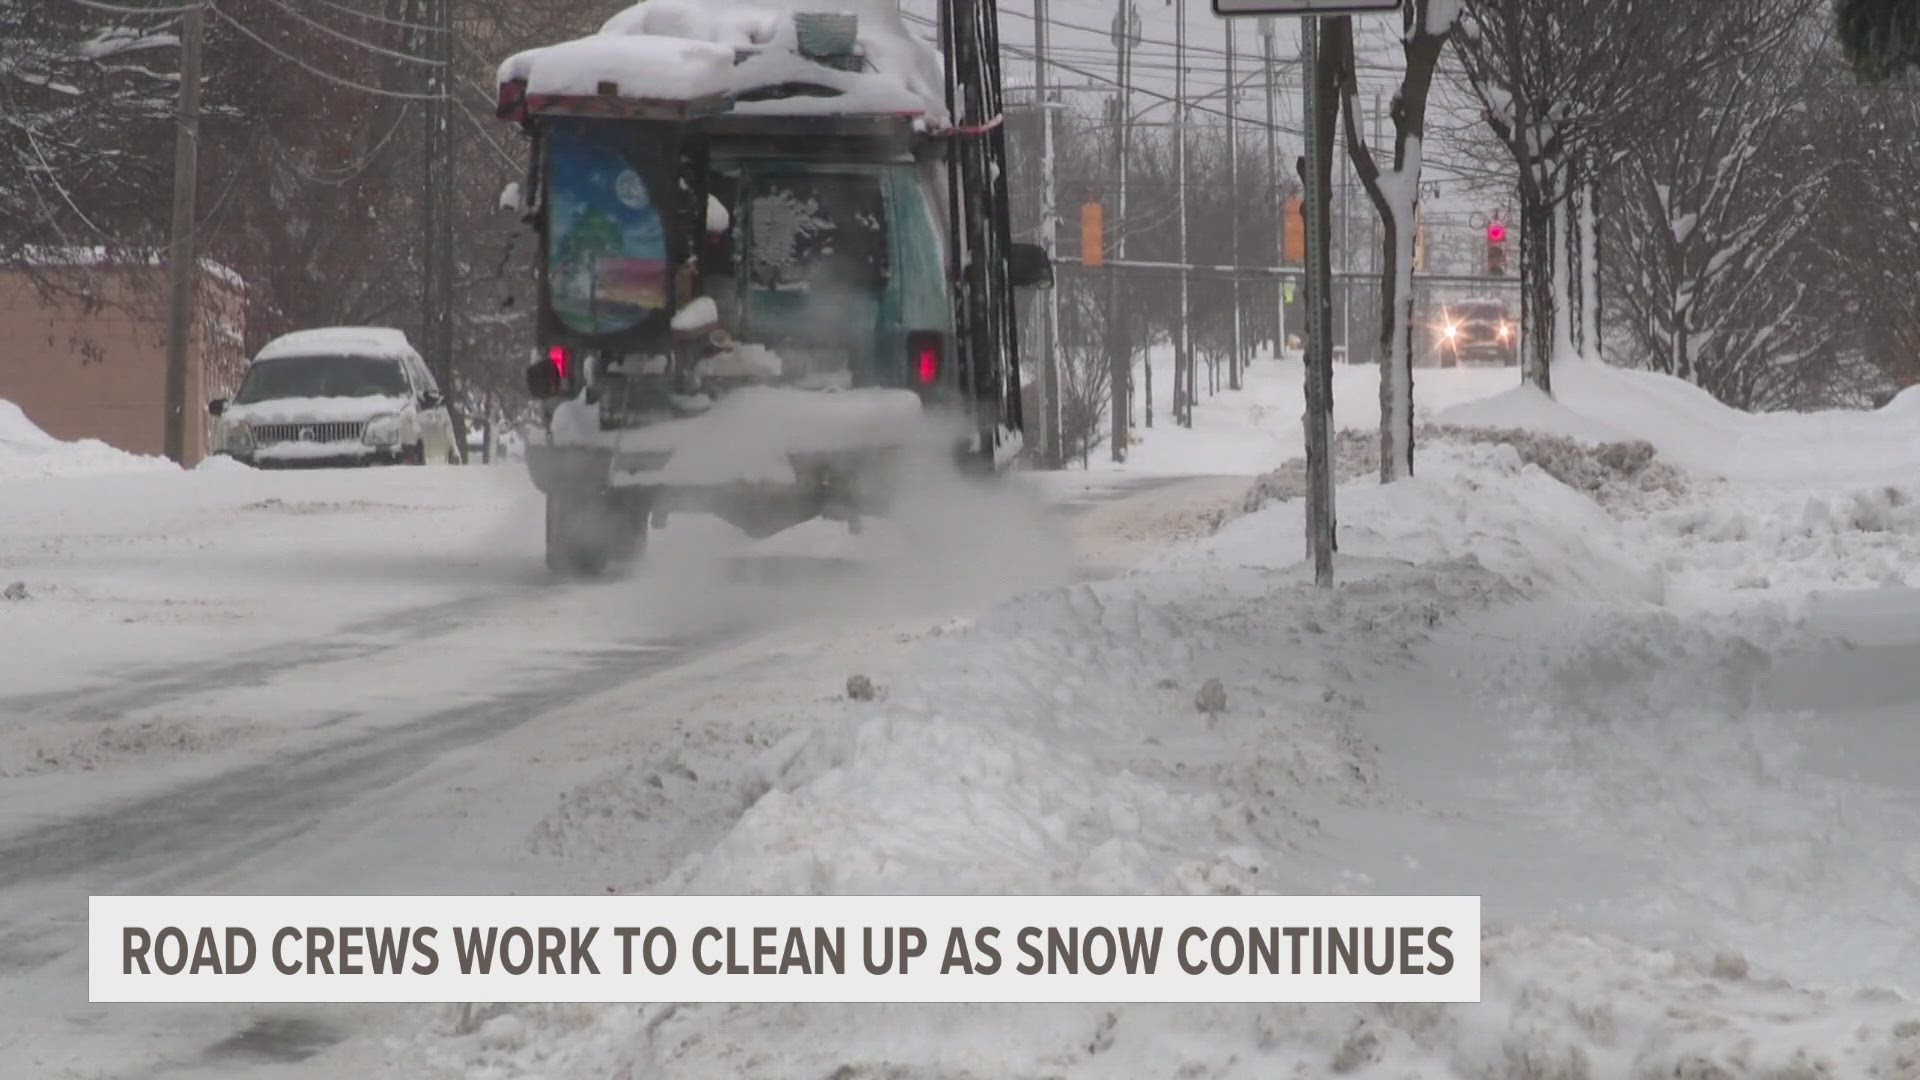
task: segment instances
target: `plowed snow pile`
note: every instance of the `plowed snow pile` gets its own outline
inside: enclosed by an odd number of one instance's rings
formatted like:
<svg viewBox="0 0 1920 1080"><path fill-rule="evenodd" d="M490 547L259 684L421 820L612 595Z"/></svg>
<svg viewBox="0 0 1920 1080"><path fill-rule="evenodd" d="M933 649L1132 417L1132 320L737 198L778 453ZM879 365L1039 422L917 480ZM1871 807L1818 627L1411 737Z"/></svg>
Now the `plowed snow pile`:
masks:
<svg viewBox="0 0 1920 1080"><path fill-rule="evenodd" d="M449 1019L412 1049L465 1077L1412 1077L1469 1080L1915 1080L1920 1077L1919 943L1911 914L1920 908L1920 739L1911 726L1920 602L1849 568L1862 554L1920 563L1914 489L1874 479L1891 466L1920 467L1920 422L1878 415L1745 418L1646 376L1595 370L1562 382L1563 401L1524 401L1534 418L1587 407L1597 448L1569 423L1545 437L1496 402L1424 441L1416 479L1341 488L1339 589L1315 590L1302 569L1300 501L1272 484L1275 501L1116 580L1025 595L969 626L929 634L906 673L870 700L821 704L785 745L702 778L739 805L732 827L665 873L612 884L621 891L707 893L1468 893L1486 899L1484 1002L1460 1006L625 1006L492 1009L461 1030ZM1861 655L1813 590L1835 585L1891 595L1893 651ZM636 799L631 829L597 828L595 844L647 851L664 807L643 785L601 784L595 815L618 822L620 799ZM1820 484L1745 484L1674 470L1669 447L1725 475L1749 446L1798 476L1824 456ZM1893 427L1907 429L1905 457L1846 466L1851 439L1891 443ZM1224 713L1196 711L1195 690L1211 678L1225 687ZM1700 432L1737 430L1746 442L1722 446ZM1730 576L1764 575L1735 596ZM1806 677L1852 664L1840 681Z"/></svg>
<svg viewBox="0 0 1920 1080"><path fill-rule="evenodd" d="M0 399L0 479L62 478L142 471L177 471L177 467L165 458L134 455L93 439L66 442L49 435L30 420L18 406Z"/></svg>

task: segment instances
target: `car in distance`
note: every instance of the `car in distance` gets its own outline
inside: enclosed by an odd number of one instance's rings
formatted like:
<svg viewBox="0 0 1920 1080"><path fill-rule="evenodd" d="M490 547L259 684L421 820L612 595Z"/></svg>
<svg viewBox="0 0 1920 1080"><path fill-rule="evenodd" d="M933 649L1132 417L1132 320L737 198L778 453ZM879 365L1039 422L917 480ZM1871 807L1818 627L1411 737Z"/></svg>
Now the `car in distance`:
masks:
<svg viewBox="0 0 1920 1080"><path fill-rule="evenodd" d="M216 420L213 451L260 468L335 467L458 461L451 420L442 392L425 363L400 330L375 327L332 327L297 331L272 340L250 362L246 376L232 398L214 399L207 407Z"/></svg>
<svg viewBox="0 0 1920 1080"><path fill-rule="evenodd" d="M1472 366L1513 366L1519 363L1519 329L1516 321L1511 318L1506 304L1498 300L1474 300L1453 304L1443 309L1440 323L1435 328L1435 347L1439 362L1443 367Z"/></svg>

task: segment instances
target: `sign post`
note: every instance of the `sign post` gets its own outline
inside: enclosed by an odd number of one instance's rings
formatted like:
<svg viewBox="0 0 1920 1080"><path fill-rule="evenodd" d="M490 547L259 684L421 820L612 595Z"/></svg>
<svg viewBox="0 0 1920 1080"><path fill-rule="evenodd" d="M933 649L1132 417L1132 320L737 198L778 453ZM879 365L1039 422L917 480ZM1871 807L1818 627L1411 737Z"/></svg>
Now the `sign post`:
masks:
<svg viewBox="0 0 1920 1080"><path fill-rule="evenodd" d="M1331 132L1322 130L1321 111L1324 107L1319 42L1321 18L1398 12L1404 0L1211 0L1214 13L1222 18L1294 14L1300 16L1305 147L1302 174L1304 189L1304 267L1307 332L1304 371L1306 409L1304 423L1307 474L1306 539L1318 587L1332 586L1335 524L1332 412L1331 268L1327 186L1333 149Z"/></svg>
<svg viewBox="0 0 1920 1080"><path fill-rule="evenodd" d="M1330 414L1331 350L1331 277L1324 167L1330 159L1330 149L1320 137L1319 19L1310 15L1301 18L1301 47L1305 149L1304 185L1305 189L1307 337L1305 361L1305 433L1308 480L1306 523L1307 546L1313 562L1316 584L1326 588L1333 581L1334 494Z"/></svg>

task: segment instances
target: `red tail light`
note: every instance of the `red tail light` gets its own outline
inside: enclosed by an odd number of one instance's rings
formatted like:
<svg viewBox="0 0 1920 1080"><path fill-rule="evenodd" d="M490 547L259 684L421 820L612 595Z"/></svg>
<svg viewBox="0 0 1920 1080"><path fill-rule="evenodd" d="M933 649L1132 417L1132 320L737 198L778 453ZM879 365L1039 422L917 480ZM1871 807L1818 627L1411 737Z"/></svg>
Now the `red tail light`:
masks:
<svg viewBox="0 0 1920 1080"><path fill-rule="evenodd" d="M917 383L921 388L930 387L939 381L942 367L941 340L939 334L927 333L909 334L907 345Z"/></svg>
<svg viewBox="0 0 1920 1080"><path fill-rule="evenodd" d="M558 379L563 382L567 379L570 357L565 347L560 345L556 345L549 348L548 359Z"/></svg>
<svg viewBox="0 0 1920 1080"><path fill-rule="evenodd" d="M496 107L496 118L503 120L526 120L526 93L528 84L526 79L516 79L499 83Z"/></svg>

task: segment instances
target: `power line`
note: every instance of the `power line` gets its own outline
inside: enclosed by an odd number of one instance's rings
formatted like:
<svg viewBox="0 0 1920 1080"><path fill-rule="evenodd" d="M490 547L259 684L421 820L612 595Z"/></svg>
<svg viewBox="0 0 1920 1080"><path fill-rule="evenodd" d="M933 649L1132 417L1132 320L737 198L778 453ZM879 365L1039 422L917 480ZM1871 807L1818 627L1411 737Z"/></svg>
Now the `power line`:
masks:
<svg viewBox="0 0 1920 1080"><path fill-rule="evenodd" d="M1242 116L1229 117L1225 110L1199 104L1200 98L1186 101L1184 108L1189 112L1200 113L1252 127L1256 130L1270 130L1297 137L1302 136L1300 129L1277 123L1272 124ZM1448 174L1455 181L1473 183L1476 175L1488 171L1475 166L1454 165L1430 158L1424 163L1427 169ZM1102 74L1087 68L1048 58L1049 66L1076 74L1106 87L1117 87L1121 84L1112 76ZM1155 99L1162 103L1178 103L1176 96L1133 85L1133 91ZM1027 58L1033 57L1031 50L1003 43L1002 48L1009 52ZM932 21L920 16L907 14L908 19L930 25ZM1440 183L1436 180L1423 180L1423 183ZM1248 89L1244 85L1236 90Z"/></svg>
<svg viewBox="0 0 1920 1080"><path fill-rule="evenodd" d="M437 67L442 66L440 61L418 57L370 43L328 26L297 10L282 0L267 0L272 4L298 19L333 37L378 54L418 64Z"/></svg>
<svg viewBox="0 0 1920 1080"><path fill-rule="evenodd" d="M436 94L427 94L389 90L359 83L330 73L318 68L270 43L223 10L209 2L206 7L223 21L262 47L319 78L353 89L378 96L407 100L433 101L445 96L444 90Z"/></svg>
<svg viewBox="0 0 1920 1080"><path fill-rule="evenodd" d="M311 0L322 6L372 22L417 31L435 33L442 32L440 27L394 19L359 10L330 0Z"/></svg>
<svg viewBox="0 0 1920 1080"><path fill-rule="evenodd" d="M211 4L198 3L167 7L139 7L107 3L102 0L68 0L68 2L84 7L119 14L142 15L176 15L200 9Z"/></svg>
<svg viewBox="0 0 1920 1080"><path fill-rule="evenodd" d="M524 166L511 155L493 139L479 119L473 114L470 108L456 98L451 100L459 107L460 114L467 118L481 138L501 159L516 176Z"/></svg>

